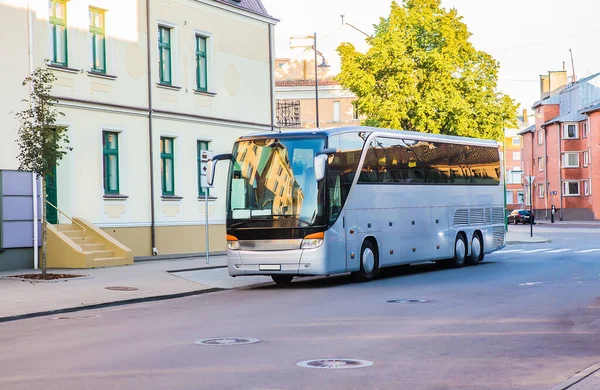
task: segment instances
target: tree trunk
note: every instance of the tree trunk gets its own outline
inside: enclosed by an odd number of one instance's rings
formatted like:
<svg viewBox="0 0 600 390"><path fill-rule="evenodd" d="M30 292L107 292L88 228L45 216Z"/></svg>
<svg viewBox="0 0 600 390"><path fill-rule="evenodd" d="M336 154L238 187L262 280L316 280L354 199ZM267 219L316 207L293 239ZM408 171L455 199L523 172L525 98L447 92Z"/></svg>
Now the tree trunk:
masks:
<svg viewBox="0 0 600 390"><path fill-rule="evenodd" d="M42 257L41 261L42 275L46 275L47 271L47 207L46 200L47 196L46 191L46 182L45 177L42 176L42 190L43 195L42 199L43 207L43 218L42 223L43 221L42 236Z"/></svg>

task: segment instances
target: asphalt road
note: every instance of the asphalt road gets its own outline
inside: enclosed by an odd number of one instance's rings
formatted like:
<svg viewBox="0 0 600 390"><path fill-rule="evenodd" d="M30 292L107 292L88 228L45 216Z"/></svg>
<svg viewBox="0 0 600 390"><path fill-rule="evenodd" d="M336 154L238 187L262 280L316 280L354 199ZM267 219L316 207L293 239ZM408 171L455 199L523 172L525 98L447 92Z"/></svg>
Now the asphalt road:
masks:
<svg viewBox="0 0 600 390"><path fill-rule="evenodd" d="M352 284L347 276L302 280L285 289L269 284L174 300L66 314L67 319L44 317L0 324L0 390L25 389L170 389L548 389L600 360L600 230L587 228L540 228L553 243L508 246L505 250L488 256L481 265L455 270L440 269L431 263L386 271L380 280L364 284ZM321 358L352 358L374 362L370 367L346 369L316 369L297 366L300 361ZM257 344L210 346L193 344L198 339L235 336L261 339ZM425 303L386 303L396 299L425 299ZM527 227L509 227L525 231Z"/></svg>

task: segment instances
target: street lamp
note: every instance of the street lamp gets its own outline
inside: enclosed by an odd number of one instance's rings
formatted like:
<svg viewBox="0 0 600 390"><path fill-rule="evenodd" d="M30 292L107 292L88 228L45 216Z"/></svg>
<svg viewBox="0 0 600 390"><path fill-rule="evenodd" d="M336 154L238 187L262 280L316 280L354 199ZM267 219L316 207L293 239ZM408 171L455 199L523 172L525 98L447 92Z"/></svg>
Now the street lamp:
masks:
<svg viewBox="0 0 600 390"><path fill-rule="evenodd" d="M533 183L535 180L535 176L527 176L527 181L529 185L530 208L530 237L533 237L532 229L533 223L533 206L532 197L533 187Z"/></svg>

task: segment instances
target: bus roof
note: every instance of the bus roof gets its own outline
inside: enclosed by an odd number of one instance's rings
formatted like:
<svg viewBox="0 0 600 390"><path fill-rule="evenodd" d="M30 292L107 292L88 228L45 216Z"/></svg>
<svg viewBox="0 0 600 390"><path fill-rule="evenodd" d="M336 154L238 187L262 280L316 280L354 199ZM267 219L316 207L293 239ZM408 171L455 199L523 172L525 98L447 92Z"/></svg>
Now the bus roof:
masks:
<svg viewBox="0 0 600 390"><path fill-rule="evenodd" d="M269 137L273 137L275 133L277 137L282 138L315 135L329 136L339 134L353 132L374 132L393 135L402 135L413 138L417 138L430 141L465 143L464 142L479 144L483 146L491 146L498 147L499 143L492 140L482 139L467 137L453 136L419 132L402 130L397 130L364 126L345 126L340 127L320 129L292 130L279 133L267 132L254 133L242 136L238 139L247 139Z"/></svg>

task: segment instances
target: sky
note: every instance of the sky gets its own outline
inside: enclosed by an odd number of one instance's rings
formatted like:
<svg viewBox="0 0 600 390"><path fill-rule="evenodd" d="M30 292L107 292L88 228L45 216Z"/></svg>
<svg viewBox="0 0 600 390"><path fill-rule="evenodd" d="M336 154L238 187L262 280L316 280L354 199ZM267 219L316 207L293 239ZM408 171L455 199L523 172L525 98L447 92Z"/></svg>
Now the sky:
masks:
<svg viewBox="0 0 600 390"><path fill-rule="evenodd" d="M598 20L600 13L600 0L442 0L442 6L447 9L456 8L472 35L470 40L477 49L486 51L500 62L498 89L510 96L531 114L531 105L540 98L539 76L553 70L563 70L563 62L570 78L573 73L569 49L571 49L577 80L600 71L600 24ZM341 42L350 41L361 51L368 49L363 34L347 26L343 26L340 15L344 14L344 21L371 35L379 18L389 16L391 0L304 0L300 1L284 0L262 0L269 13L281 21L275 26L276 54L277 58L291 58L303 49L290 49L290 37L305 36L317 33L317 49L322 52L334 73L339 72L339 61L335 49ZM296 44L302 44L307 41L291 40Z"/></svg>

